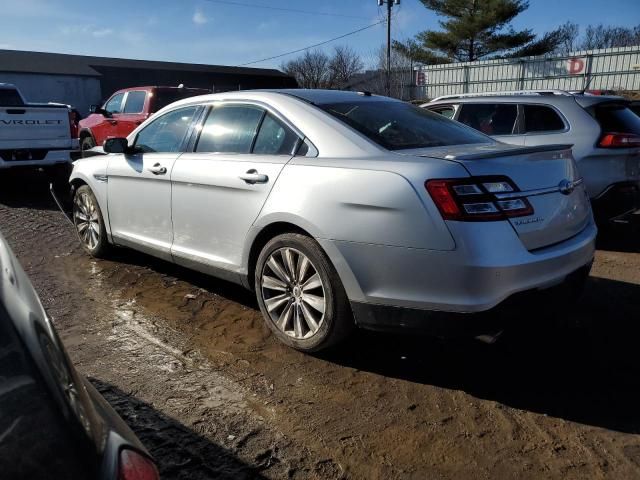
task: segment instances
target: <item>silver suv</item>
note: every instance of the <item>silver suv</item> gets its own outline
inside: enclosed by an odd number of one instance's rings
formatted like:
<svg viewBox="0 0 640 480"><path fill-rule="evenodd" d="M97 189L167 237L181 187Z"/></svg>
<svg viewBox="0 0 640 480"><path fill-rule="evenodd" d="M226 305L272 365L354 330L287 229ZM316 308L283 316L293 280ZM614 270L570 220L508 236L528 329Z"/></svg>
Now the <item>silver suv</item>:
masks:
<svg viewBox="0 0 640 480"><path fill-rule="evenodd" d="M573 144L573 154L591 200L596 218L600 221L622 218L626 213L640 208L640 119L629 107L630 103L621 97L574 94L557 90L541 91L520 91L454 95L440 97L422 107L459 121L506 143L524 146L534 146L556 144Z"/></svg>

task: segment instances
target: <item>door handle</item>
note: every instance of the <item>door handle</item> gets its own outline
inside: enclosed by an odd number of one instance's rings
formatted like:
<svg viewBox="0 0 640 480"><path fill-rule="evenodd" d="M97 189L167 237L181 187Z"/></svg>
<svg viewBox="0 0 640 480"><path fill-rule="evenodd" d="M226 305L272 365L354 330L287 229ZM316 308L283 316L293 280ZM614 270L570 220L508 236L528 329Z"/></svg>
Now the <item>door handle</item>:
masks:
<svg viewBox="0 0 640 480"><path fill-rule="evenodd" d="M155 175L163 175L167 173L167 168L162 166L158 163L157 163L148 169L148 170Z"/></svg>
<svg viewBox="0 0 640 480"><path fill-rule="evenodd" d="M238 177L249 184L263 183L267 183L269 179L267 175L263 174L259 174L256 169L251 169L246 172Z"/></svg>

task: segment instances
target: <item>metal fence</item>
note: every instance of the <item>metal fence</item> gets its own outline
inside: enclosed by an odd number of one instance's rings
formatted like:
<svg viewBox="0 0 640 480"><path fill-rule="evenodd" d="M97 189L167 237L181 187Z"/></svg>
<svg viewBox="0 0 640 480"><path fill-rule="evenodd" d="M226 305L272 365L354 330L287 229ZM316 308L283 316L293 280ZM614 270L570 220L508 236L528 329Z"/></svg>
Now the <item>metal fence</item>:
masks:
<svg viewBox="0 0 640 480"><path fill-rule="evenodd" d="M507 90L540 89L581 90L586 87L592 90L640 90L640 46L572 52L569 56L555 57L547 56L491 60L417 67L415 74L416 85L412 98L434 98L442 95Z"/></svg>

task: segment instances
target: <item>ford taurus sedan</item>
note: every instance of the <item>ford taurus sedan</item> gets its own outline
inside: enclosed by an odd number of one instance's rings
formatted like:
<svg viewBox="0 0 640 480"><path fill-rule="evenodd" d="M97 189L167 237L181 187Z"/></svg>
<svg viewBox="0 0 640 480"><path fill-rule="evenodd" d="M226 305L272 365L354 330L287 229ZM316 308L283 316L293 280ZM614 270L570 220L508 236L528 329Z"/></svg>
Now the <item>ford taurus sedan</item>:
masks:
<svg viewBox="0 0 640 480"><path fill-rule="evenodd" d="M429 326L430 311L477 312L490 309L517 292L544 289L564 282L577 272L587 273L593 258L596 230L585 191L568 146L520 147L504 145L464 125L400 101L365 93L313 90L232 92L191 98L167 106L125 138L107 139L103 155L76 161L70 180L74 191L73 220L83 247L91 256L106 256L112 245L126 246L254 289L267 325L282 342L302 351L317 351L343 340L355 326L374 329Z"/></svg>

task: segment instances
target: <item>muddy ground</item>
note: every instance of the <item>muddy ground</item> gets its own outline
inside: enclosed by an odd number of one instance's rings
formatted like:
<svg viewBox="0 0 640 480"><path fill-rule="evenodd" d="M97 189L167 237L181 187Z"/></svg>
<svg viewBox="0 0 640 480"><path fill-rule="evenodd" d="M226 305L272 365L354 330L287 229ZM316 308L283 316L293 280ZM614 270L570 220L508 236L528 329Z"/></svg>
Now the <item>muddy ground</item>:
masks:
<svg viewBox="0 0 640 480"><path fill-rule="evenodd" d="M564 328L552 328L546 318L530 309L514 309L508 313L511 326L492 346L472 340L441 340L422 337L359 332L340 350L318 356L300 354L275 342L264 325L253 297L243 289L131 251L117 250L112 260L94 260L83 254L68 224L49 199L43 173L0 174L0 227L34 284L80 372L88 376L134 430L157 459L164 479L246 478L465 479L473 478L538 479L640 479L640 360L638 347L640 310L640 234L625 226L601 241L583 299L564 318Z"/></svg>

